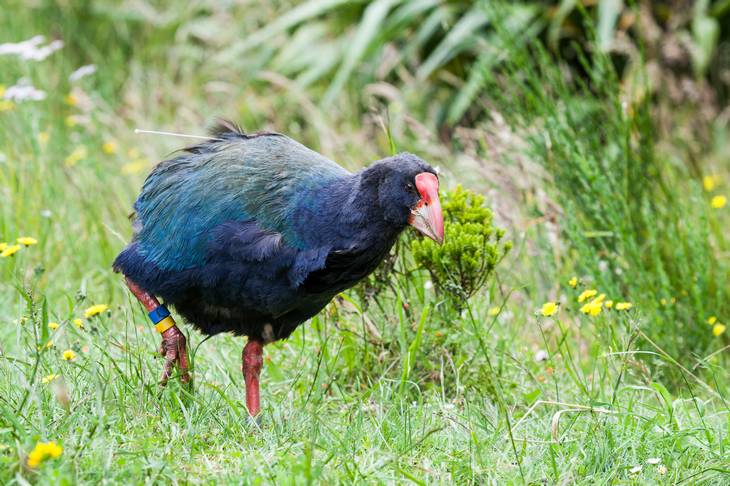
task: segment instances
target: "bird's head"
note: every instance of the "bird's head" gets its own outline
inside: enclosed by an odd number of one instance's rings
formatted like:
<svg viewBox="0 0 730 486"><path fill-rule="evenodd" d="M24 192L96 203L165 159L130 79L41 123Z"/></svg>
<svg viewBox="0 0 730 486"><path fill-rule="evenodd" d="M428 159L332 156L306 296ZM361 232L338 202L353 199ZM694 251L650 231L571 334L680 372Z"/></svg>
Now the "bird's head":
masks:
<svg viewBox="0 0 730 486"><path fill-rule="evenodd" d="M397 225L410 225L424 235L442 245L444 238L444 222L438 193L439 183L435 170L421 159L414 155L407 153L403 153L384 159L371 166L370 170L378 173L378 201L387 222Z"/></svg>

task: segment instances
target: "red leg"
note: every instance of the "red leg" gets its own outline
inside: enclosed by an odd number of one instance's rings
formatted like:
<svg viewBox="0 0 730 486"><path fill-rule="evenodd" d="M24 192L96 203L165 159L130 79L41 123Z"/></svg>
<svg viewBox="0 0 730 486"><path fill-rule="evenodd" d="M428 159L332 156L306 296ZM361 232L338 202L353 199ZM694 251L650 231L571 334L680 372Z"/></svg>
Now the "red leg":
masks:
<svg viewBox="0 0 730 486"><path fill-rule="evenodd" d="M260 373L263 365L263 343L255 339L249 339L242 352L242 359L243 365L242 369L244 377L246 392L246 403L250 415L254 417L258 415L260 411L259 380Z"/></svg>
<svg viewBox="0 0 730 486"><path fill-rule="evenodd" d="M182 332L174 325L161 334L162 342L159 353L165 358L165 362L161 378L160 383L164 385L172 374L173 367L177 364L181 373L181 380L184 384L190 381L190 376L188 372L188 364L186 348L186 339ZM129 289L142 304L149 313L160 306L158 299L142 289L135 283L127 278L126 282Z"/></svg>

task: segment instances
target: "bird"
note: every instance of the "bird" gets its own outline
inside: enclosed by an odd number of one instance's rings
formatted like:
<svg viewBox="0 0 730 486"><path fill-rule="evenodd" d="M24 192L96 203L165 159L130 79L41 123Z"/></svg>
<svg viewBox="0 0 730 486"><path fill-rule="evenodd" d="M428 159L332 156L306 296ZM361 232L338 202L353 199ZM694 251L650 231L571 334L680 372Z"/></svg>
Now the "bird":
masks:
<svg viewBox="0 0 730 486"><path fill-rule="evenodd" d="M265 345L289 337L296 328L320 312L337 294L351 287L371 273L390 252L400 234L409 226L441 245L444 239L444 222L439 196L438 172L418 156L404 152L378 161L354 173L285 135L274 132L246 133L235 123L219 120L205 141L181 150L156 166L146 178L134 206L131 241L113 261L113 270L123 275L128 288L145 307L162 338L160 352L165 358L160 384L164 385L177 368L181 382L190 382L186 338L171 315L168 305L203 334L210 336L225 333L248 337L241 356L248 413L256 418L261 412L259 383Z"/></svg>

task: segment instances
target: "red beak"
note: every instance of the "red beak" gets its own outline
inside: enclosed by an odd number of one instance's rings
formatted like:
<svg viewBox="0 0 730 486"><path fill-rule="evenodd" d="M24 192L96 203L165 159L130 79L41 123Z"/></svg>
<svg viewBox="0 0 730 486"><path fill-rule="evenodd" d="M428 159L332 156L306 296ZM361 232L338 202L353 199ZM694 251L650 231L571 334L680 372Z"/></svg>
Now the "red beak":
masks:
<svg viewBox="0 0 730 486"><path fill-rule="evenodd" d="M415 179L416 186L421 198L412 210L409 219L409 224L426 236L432 239L439 244L442 244L444 240L444 227L443 216L438 193L439 184L436 176L431 173L425 172L417 175Z"/></svg>

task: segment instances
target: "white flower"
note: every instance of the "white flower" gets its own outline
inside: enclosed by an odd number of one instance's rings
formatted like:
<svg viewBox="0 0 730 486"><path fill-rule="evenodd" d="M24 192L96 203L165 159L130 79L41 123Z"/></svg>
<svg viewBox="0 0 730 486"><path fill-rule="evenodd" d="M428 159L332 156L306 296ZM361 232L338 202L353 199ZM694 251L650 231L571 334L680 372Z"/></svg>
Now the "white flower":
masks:
<svg viewBox="0 0 730 486"><path fill-rule="evenodd" d="M26 100L32 100L36 101L46 99L46 92L37 89L30 84L28 80L23 78L16 85L7 88L4 94L4 99L18 102Z"/></svg>
<svg viewBox="0 0 730 486"><path fill-rule="evenodd" d="M433 282L429 280L427 280L424 284L424 288L427 290L431 289L433 286Z"/></svg>
<svg viewBox="0 0 730 486"><path fill-rule="evenodd" d="M95 65L91 64L92 65L86 65L82 66L69 75L69 81L74 82L79 80L87 76L91 75L95 73L97 69Z"/></svg>
<svg viewBox="0 0 730 486"><path fill-rule="evenodd" d="M643 466L639 465L632 467L629 471L630 474L636 474L641 472L643 468Z"/></svg>
<svg viewBox="0 0 730 486"><path fill-rule="evenodd" d="M662 459L658 458L648 458L646 462L651 465L655 465L660 463Z"/></svg>
<svg viewBox="0 0 730 486"><path fill-rule="evenodd" d="M59 40L55 40L46 45L41 45L46 39L41 35L37 35L28 40L17 43L8 43L0 44L0 55L15 55L20 57L25 60L42 61L56 51L62 48L64 44Z"/></svg>
<svg viewBox="0 0 730 486"><path fill-rule="evenodd" d="M540 350L535 353L534 357L534 361L539 363L548 359L548 353L544 350Z"/></svg>

